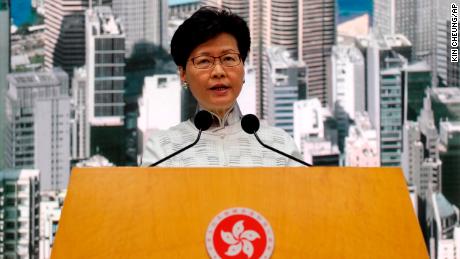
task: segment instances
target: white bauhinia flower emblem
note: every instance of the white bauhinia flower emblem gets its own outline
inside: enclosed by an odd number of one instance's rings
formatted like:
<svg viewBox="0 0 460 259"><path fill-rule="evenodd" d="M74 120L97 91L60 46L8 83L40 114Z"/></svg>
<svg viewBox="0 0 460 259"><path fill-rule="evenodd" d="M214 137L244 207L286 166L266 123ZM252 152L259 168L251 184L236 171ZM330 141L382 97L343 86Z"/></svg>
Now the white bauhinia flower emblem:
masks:
<svg viewBox="0 0 460 259"><path fill-rule="evenodd" d="M232 229L232 233L223 231L221 231L221 236L224 242L230 245L225 254L228 256L233 256L237 255L241 253L241 250L245 254L250 258L253 256L254 248L251 242L260 237L258 233L252 230L244 230L243 220L239 220L241 221L236 222Z"/></svg>

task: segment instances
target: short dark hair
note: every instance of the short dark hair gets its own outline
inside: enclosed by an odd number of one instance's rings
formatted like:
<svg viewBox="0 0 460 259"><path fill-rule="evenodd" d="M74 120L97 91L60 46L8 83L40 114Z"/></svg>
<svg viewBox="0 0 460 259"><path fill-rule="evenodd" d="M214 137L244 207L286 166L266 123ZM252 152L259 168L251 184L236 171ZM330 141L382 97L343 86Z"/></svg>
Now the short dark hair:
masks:
<svg viewBox="0 0 460 259"><path fill-rule="evenodd" d="M236 39L238 48L243 62L246 60L250 47L250 33L246 22L239 16L226 9L220 9L208 6L202 7L180 25L174 34L171 41L171 54L176 65L184 68L185 69L187 61L192 51L199 45L215 37L221 33L228 33Z"/></svg>

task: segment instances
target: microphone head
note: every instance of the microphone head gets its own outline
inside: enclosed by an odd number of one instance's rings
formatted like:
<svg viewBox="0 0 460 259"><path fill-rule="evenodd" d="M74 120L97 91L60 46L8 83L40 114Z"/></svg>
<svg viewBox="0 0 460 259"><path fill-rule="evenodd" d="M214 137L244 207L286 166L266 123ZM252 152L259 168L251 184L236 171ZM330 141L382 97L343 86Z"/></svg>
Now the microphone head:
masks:
<svg viewBox="0 0 460 259"><path fill-rule="evenodd" d="M255 115L251 114L246 114L248 115L244 115L241 120L241 125L244 131L249 134L253 134L257 132L260 126L260 124L259 120Z"/></svg>
<svg viewBox="0 0 460 259"><path fill-rule="evenodd" d="M194 119L194 123L197 129L199 130L206 131L211 126L213 121L211 113L205 110L201 110L195 115Z"/></svg>

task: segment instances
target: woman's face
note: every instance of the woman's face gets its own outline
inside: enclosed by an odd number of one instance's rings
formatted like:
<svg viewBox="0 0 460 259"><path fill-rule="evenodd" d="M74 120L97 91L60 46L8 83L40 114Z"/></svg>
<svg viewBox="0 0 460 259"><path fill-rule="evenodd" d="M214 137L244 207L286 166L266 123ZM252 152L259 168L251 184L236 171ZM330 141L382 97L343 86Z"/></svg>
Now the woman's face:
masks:
<svg viewBox="0 0 460 259"><path fill-rule="evenodd" d="M239 50L237 46L237 41L233 36L227 33L221 33L215 37L199 45L192 51L186 64L186 70L179 66L181 80L187 82L192 93L200 105L207 110L211 111L222 117L225 113L233 104L240 93L244 79L244 66L242 60L238 65L232 66L227 66L220 61L228 62L233 63L235 55L222 56L228 54L239 54ZM224 56L220 59L215 57L214 65L208 68L197 68L196 66L213 60L212 58L203 59L203 56L219 57Z"/></svg>

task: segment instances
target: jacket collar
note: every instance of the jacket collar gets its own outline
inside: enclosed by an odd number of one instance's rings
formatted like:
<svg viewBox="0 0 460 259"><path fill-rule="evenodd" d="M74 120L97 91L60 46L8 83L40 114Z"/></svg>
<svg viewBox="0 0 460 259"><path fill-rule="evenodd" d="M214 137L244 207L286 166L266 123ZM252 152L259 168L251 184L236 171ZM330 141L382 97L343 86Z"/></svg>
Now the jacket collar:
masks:
<svg viewBox="0 0 460 259"><path fill-rule="evenodd" d="M207 110L209 112L210 112L213 118L213 122L211 126L208 131L215 132L225 128L227 126L231 126L237 123L241 120L242 116L242 114L237 103L235 102L231 108L225 113L223 118L221 118L216 114L212 112ZM197 109L197 110L195 114L202 110L205 110L199 105L198 104ZM192 123L194 120L194 115L191 119Z"/></svg>

